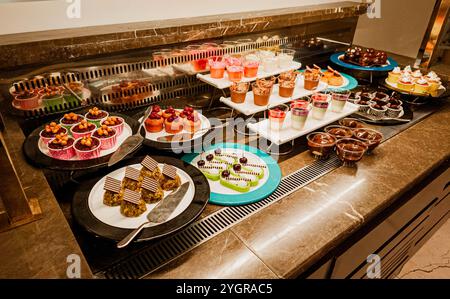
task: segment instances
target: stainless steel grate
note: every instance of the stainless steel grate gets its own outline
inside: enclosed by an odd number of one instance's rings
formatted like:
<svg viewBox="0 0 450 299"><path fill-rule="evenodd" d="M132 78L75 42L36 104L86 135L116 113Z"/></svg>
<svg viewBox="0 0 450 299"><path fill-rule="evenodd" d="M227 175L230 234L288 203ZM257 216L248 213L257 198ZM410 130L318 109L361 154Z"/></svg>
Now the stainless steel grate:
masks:
<svg viewBox="0 0 450 299"><path fill-rule="evenodd" d="M193 223L186 228L166 238L136 254L117 263L104 271L97 274L100 277L112 279L118 279L122 278L131 279L141 278L152 272L210 239L216 235L266 207L285 197L318 178L339 167L341 163L335 155L327 161L317 161L283 178L279 186L275 192L265 199L259 202L243 206L229 207L224 208L204 218Z"/></svg>

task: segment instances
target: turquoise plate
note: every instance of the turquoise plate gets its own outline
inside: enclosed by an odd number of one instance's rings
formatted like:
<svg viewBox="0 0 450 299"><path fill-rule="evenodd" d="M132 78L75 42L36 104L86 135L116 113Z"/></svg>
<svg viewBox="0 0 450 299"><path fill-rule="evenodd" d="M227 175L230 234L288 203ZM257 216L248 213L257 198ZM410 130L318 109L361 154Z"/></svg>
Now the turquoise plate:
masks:
<svg viewBox="0 0 450 299"><path fill-rule="evenodd" d="M276 161L268 154L256 148L246 145L234 143L218 143L207 148L205 151L212 150L216 148L231 148L244 150L256 155L266 163L268 168L269 176L265 183L257 189L247 193L228 195L230 194L220 194L211 192L209 202L213 204L228 206L234 206L254 203L266 198L276 190L281 180L281 171ZM191 153L182 157L182 160L189 163L199 155L196 153Z"/></svg>
<svg viewBox="0 0 450 299"><path fill-rule="evenodd" d="M336 91L342 91L351 90L357 87L358 85L358 81L353 77L347 74L339 72L342 76L348 80L348 84L347 85L336 88L332 87L328 87L327 90ZM299 72L303 72L306 70L299 70ZM327 70L323 69L321 70L324 72Z"/></svg>
<svg viewBox="0 0 450 299"><path fill-rule="evenodd" d="M386 72L391 71L396 67L398 66L398 63L393 59L389 57L388 58L388 64L384 66L380 66L366 67L360 66L353 64L345 62L339 59L340 56L344 55L345 52L341 52L331 55L330 60L337 65L338 65L342 67L354 70L365 71L382 71Z"/></svg>

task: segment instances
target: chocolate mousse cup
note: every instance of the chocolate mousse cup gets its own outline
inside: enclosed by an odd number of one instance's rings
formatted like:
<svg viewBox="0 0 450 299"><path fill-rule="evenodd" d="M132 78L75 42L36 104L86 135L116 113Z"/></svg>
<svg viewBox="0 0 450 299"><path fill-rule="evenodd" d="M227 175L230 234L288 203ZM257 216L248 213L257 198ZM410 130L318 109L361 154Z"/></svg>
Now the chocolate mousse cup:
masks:
<svg viewBox="0 0 450 299"><path fill-rule="evenodd" d="M353 167L355 166L357 162L361 160L367 150L367 145L363 142L359 140L351 138L344 138L336 141L336 152L340 160L343 162L344 166Z"/></svg>
<svg viewBox="0 0 450 299"><path fill-rule="evenodd" d="M85 114L85 119L89 121L88 122L92 123L96 125L96 127L100 127L102 122L109 116L109 113L103 110L100 110L100 113L97 115L93 115L89 113L89 112Z"/></svg>
<svg viewBox="0 0 450 299"><path fill-rule="evenodd" d="M333 135L327 133L319 132L315 132L307 135L308 146L310 151L316 159L323 160L327 159L333 150L337 140Z"/></svg>
<svg viewBox="0 0 450 299"><path fill-rule="evenodd" d="M353 134L353 131L349 128L342 126L335 125L331 125L326 127L325 127L324 131L332 135L338 139L338 140L344 138L352 138Z"/></svg>
<svg viewBox="0 0 450 299"><path fill-rule="evenodd" d="M354 129L353 134L354 138L359 140L363 142L367 145L368 149L367 148L366 154L370 155L373 151L381 142L383 138L383 134L378 131L372 129L366 128L365 128Z"/></svg>

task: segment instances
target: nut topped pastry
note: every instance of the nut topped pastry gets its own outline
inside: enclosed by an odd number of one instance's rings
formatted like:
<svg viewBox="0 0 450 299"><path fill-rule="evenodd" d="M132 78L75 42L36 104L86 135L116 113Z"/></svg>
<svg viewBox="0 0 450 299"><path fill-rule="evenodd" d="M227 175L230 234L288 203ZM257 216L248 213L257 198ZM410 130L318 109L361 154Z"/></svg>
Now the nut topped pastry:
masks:
<svg viewBox="0 0 450 299"><path fill-rule="evenodd" d="M125 172L125 176L122 182L122 187L125 188L135 191L139 191L140 187L140 171L132 167L126 167Z"/></svg>
<svg viewBox="0 0 450 299"><path fill-rule="evenodd" d="M40 132L40 136L42 141L47 144L50 140L56 137L56 135L61 134L66 134L68 130L55 122L51 122L51 123L46 125L42 131Z"/></svg>
<svg viewBox="0 0 450 299"><path fill-rule="evenodd" d="M125 188L123 196L123 199L121 203L120 210L121 214L127 217L137 217L144 213L147 209L145 202L141 197L140 193L132 190L126 189Z"/></svg>
<svg viewBox="0 0 450 299"><path fill-rule="evenodd" d="M162 188L162 189L167 191L169 190L173 190L177 188L181 185L181 180L178 174L177 173L177 169L173 166L165 164L162 171L162 175L159 181Z"/></svg>
<svg viewBox="0 0 450 299"><path fill-rule="evenodd" d="M101 127L96 130L92 135L98 138L108 138L116 134L115 130L105 125L102 125Z"/></svg>
<svg viewBox="0 0 450 299"><path fill-rule="evenodd" d="M106 177L105 181L104 190L105 190L103 198L103 203L108 206L116 206L120 205L122 201L121 182L120 180L115 179L111 177Z"/></svg>
<svg viewBox="0 0 450 299"><path fill-rule="evenodd" d="M147 203L150 204L155 203L159 201L164 197L164 193L162 189L157 180L154 179L149 177L144 177L142 184L141 192L143 200Z"/></svg>
<svg viewBox="0 0 450 299"><path fill-rule="evenodd" d="M64 149L64 148L72 146L74 142L74 139L70 137L66 134L62 133L58 134L57 134L53 140L48 144L48 147L52 149Z"/></svg>
<svg viewBox="0 0 450 299"><path fill-rule="evenodd" d="M75 156L76 154L75 150L74 149L74 139L66 134L61 133L56 135L54 139L51 140L48 144L48 150L51 157L62 160L68 160Z"/></svg>
<svg viewBox="0 0 450 299"><path fill-rule="evenodd" d="M146 156L142 162L141 163L142 167L140 172L140 176L143 178L147 177L152 178L156 180L159 180L161 176L161 171L158 166L158 162L149 156Z"/></svg>

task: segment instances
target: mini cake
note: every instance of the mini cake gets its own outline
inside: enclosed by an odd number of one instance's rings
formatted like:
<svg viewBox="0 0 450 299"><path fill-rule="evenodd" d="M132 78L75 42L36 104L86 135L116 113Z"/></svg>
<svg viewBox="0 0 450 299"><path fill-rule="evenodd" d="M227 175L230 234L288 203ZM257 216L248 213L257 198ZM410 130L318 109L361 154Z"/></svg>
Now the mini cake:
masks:
<svg viewBox="0 0 450 299"><path fill-rule="evenodd" d="M159 105L153 105L152 109L152 113L154 112L159 115L162 116L163 112L160 107Z"/></svg>
<svg viewBox="0 0 450 299"><path fill-rule="evenodd" d="M388 117L394 118L398 117L403 109L402 106L402 101L392 97L393 98L390 98L389 102L387 105L387 109L386 113Z"/></svg>
<svg viewBox="0 0 450 299"><path fill-rule="evenodd" d="M151 204L155 203L161 200L164 196L164 192L160 186L157 180L154 179L149 177L145 177L142 182L141 190L142 198L146 203Z"/></svg>
<svg viewBox="0 0 450 299"><path fill-rule="evenodd" d="M120 208L120 210L121 214L127 217L137 217L144 213L147 209L145 202L141 197L140 193L132 190L126 189L124 190L123 199Z"/></svg>
<svg viewBox="0 0 450 299"><path fill-rule="evenodd" d="M178 174L177 173L177 169L173 166L165 164L162 171L162 175L160 178L159 182L163 190L173 190L177 188L181 185L181 180Z"/></svg>
<svg viewBox="0 0 450 299"><path fill-rule="evenodd" d="M382 101L375 101L377 102L372 102L370 105L370 114L371 114L377 117L383 117L387 109L386 104L387 106L387 103Z"/></svg>
<svg viewBox="0 0 450 299"><path fill-rule="evenodd" d="M430 71L426 76L426 78L429 84L430 84L430 89L428 90L432 93L437 92L441 85L441 80L437 74L433 71Z"/></svg>
<svg viewBox="0 0 450 299"><path fill-rule="evenodd" d="M117 141L117 135L116 131L112 128L105 125L103 125L95 131L92 135L92 136L97 138L100 140L101 144L100 150L107 150L112 148L116 145Z"/></svg>
<svg viewBox="0 0 450 299"><path fill-rule="evenodd" d="M145 121L145 127L148 132L155 133L162 131L164 126L164 121L163 117L156 112L152 112L149 116Z"/></svg>
<svg viewBox="0 0 450 299"><path fill-rule="evenodd" d="M170 107L168 108L162 112L162 116L165 120L166 119L173 115L178 114L178 113L172 106L168 106Z"/></svg>
<svg viewBox="0 0 450 299"><path fill-rule="evenodd" d="M101 126L105 125L115 130L117 134L117 136L120 136L122 134L125 122L123 118L116 116L109 116L111 117L107 117L106 119L102 121Z"/></svg>
<svg viewBox="0 0 450 299"><path fill-rule="evenodd" d="M46 145L52 139L56 137L56 135L63 134L67 134L67 129L63 127L55 122L51 122L50 124L46 125L44 129L40 132L40 138Z"/></svg>
<svg viewBox="0 0 450 299"><path fill-rule="evenodd" d="M403 74L400 78L397 83L398 88L402 90L410 92L411 91L414 89L414 85L411 76L407 75L408 74Z"/></svg>
<svg viewBox="0 0 450 299"><path fill-rule="evenodd" d="M89 136L85 136L80 138L75 141L74 147L78 157L81 160L85 160L97 158L100 156L100 147L101 143L99 139L94 137Z"/></svg>
<svg viewBox="0 0 450 299"><path fill-rule="evenodd" d="M430 85L426 79L422 77L423 78L419 78L415 83L414 91L418 93L428 93L430 90Z"/></svg>
<svg viewBox="0 0 450 299"><path fill-rule="evenodd" d="M341 74L330 67L328 66L327 70L323 73L323 76L321 80L332 86L339 86L343 84L343 78Z"/></svg>
<svg viewBox="0 0 450 299"><path fill-rule="evenodd" d="M193 114L191 114L186 117L184 124L185 129L190 132L193 133L197 131L201 128L201 121L199 117Z"/></svg>
<svg viewBox="0 0 450 299"><path fill-rule="evenodd" d="M109 116L108 112L98 109L100 108L94 107L91 109L89 109L88 113L85 114L85 118L90 122L95 124L98 128L102 122Z"/></svg>
<svg viewBox="0 0 450 299"><path fill-rule="evenodd" d="M83 119L80 123L71 127L70 131L74 138L77 139L79 138L91 136L92 134L96 129L97 128L95 124L89 123L88 121L84 120Z"/></svg>
<svg viewBox="0 0 450 299"><path fill-rule="evenodd" d="M178 133L182 131L184 126L182 118L176 115L171 115L171 116L165 119L164 123L165 131L170 134L174 134Z"/></svg>
<svg viewBox="0 0 450 299"><path fill-rule="evenodd" d="M79 124L83 119L84 121L84 116L71 112L69 113L64 115L60 120L60 124L68 130L70 131L70 130L74 125Z"/></svg>
<svg viewBox="0 0 450 299"><path fill-rule="evenodd" d="M421 78L422 78L422 74L420 70L415 70L417 71L414 71L411 75L413 79L413 82L415 82Z"/></svg>
<svg viewBox="0 0 450 299"><path fill-rule="evenodd" d="M59 134L57 135L48 144L48 148L50 156L57 159L64 160L68 160L75 156L76 154L75 150L74 149L74 139L66 134Z"/></svg>
<svg viewBox="0 0 450 299"><path fill-rule="evenodd" d="M394 84L397 83L402 74L400 67L395 67L392 71L388 73L388 76L387 81Z"/></svg>
<svg viewBox="0 0 450 299"><path fill-rule="evenodd" d="M158 166L158 162L149 156L146 156L142 162L141 163L142 167L140 172L140 176L141 178L148 177L158 180L161 178L161 171Z"/></svg>
<svg viewBox="0 0 450 299"><path fill-rule="evenodd" d="M122 182L122 188L126 188L135 191L139 191L140 187L140 171L132 167L126 167L125 172L125 176Z"/></svg>
<svg viewBox="0 0 450 299"><path fill-rule="evenodd" d="M121 185L121 181L118 180L110 177L106 177L105 181L104 190L105 190L103 198L103 203L108 206L117 206L121 204L122 202Z"/></svg>

